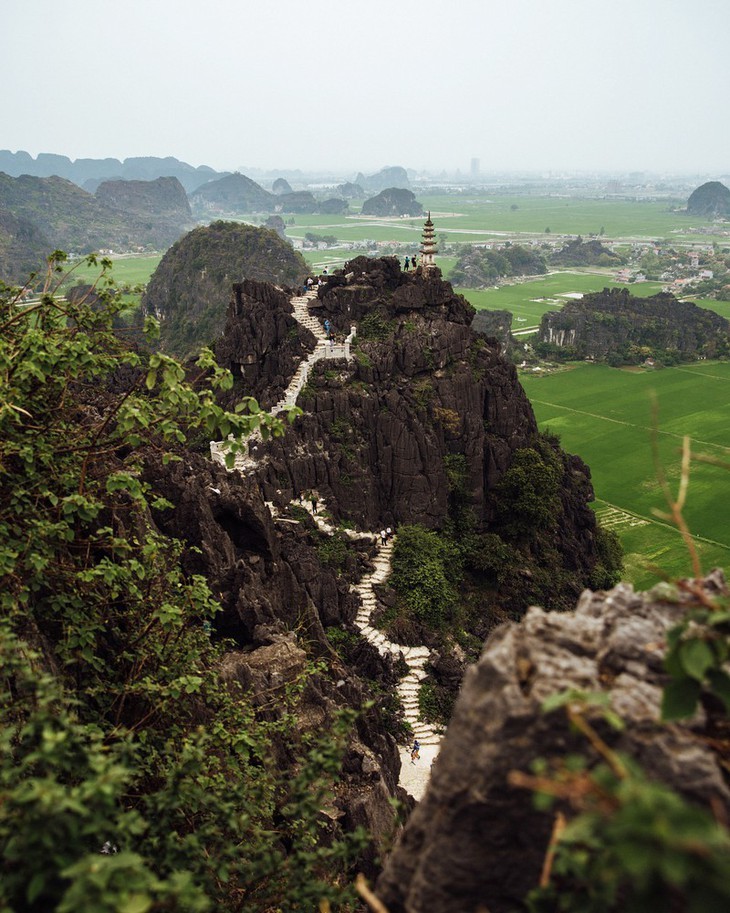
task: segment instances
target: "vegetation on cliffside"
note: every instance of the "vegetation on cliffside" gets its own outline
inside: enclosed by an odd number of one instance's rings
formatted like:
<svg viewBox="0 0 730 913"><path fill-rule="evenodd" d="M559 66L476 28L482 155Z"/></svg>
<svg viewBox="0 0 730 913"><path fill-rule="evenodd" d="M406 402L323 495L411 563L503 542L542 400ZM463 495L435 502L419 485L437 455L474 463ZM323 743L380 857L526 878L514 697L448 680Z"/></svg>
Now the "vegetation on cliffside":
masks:
<svg viewBox="0 0 730 913"><path fill-rule="evenodd" d="M200 388L186 383L181 365L161 354L145 358L127 348L112 331L115 299L63 301L53 297L58 259L53 261L46 292L38 304L23 308L13 290L0 291L0 651L3 661L0 707L0 902L2 910L71 913L291 909L313 910L323 898L336 899L338 876L359 833L340 840L319 814L336 778L347 718L318 742L303 734L294 717L303 683L277 689L272 707L255 706L249 694L220 678L222 646L209 636L220 605L203 577L183 570L180 543L161 533L153 518L173 506L140 473L146 455L176 462L188 437L202 430L207 437L246 434L259 425L276 432L280 427L255 409L226 413L215 402L216 391L231 382L204 351L198 364L209 382Z"/></svg>

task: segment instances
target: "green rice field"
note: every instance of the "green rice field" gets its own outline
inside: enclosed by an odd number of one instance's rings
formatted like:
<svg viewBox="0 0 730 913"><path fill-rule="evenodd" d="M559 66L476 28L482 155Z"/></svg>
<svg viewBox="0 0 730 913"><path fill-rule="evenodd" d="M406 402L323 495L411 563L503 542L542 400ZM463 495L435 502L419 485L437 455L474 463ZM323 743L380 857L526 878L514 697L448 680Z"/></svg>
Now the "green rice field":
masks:
<svg viewBox="0 0 730 913"><path fill-rule="evenodd" d="M601 521L618 532L626 553L624 578L641 588L649 587L663 576L677 578L692 573L689 553L678 532L667 521L656 517L652 511L666 509L652 455L652 396L658 403L657 446L660 462L674 491L680 478L680 453L683 435L691 436L693 454L705 454L730 464L730 363L701 362L657 371L616 370L606 366L582 364L546 376L524 375L520 379L532 402L540 427L558 434L565 450L579 455L591 466L596 499L594 506ZM685 517L696 542L705 572L715 566L730 567L730 517L727 507L730 490L730 471L693 459Z"/></svg>

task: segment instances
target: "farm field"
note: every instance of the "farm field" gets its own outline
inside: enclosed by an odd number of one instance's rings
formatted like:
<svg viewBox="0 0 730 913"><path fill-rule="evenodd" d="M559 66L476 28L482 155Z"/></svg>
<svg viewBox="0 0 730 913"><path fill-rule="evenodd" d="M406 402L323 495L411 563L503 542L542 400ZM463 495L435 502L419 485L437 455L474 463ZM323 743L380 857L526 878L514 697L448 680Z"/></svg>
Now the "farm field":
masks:
<svg viewBox="0 0 730 913"><path fill-rule="evenodd" d="M626 552L624 578L644 589L658 581L661 572L674 579L692 572L689 556L680 536L671 525L653 516L652 509L666 509L652 458L652 394L656 394L658 405L657 448L671 487L676 491L683 434L691 436L693 454L707 454L730 463L730 400L726 395L730 378L730 363L703 362L654 372L617 370L605 366L581 364L560 372L541 377L525 375L520 379L533 405L540 427L558 434L565 450L580 455L591 468L596 497L595 508L603 523L617 531ZM729 471L693 460L685 516L698 547L704 571L716 566L730 566L730 521L725 505L730 494Z"/></svg>
<svg viewBox="0 0 730 913"><path fill-rule="evenodd" d="M688 229L707 226L707 220L688 216L684 213L674 211L687 205L684 199L653 201L608 200L571 197L529 195L503 195L496 193L491 197L472 197L452 195L438 196L415 194L426 210L431 211L437 233L460 231L493 231L511 233L541 234L549 227L551 234L598 234L603 227L606 238L659 237L671 238L686 234ZM696 240L701 240L701 235L690 235ZM447 217L441 213L459 213Z"/></svg>
<svg viewBox="0 0 730 913"><path fill-rule="evenodd" d="M117 257L111 257L113 264L111 275L117 286L146 284L162 258L162 253L150 255ZM71 273L75 282L93 282L99 276L100 267L91 267L81 264Z"/></svg>

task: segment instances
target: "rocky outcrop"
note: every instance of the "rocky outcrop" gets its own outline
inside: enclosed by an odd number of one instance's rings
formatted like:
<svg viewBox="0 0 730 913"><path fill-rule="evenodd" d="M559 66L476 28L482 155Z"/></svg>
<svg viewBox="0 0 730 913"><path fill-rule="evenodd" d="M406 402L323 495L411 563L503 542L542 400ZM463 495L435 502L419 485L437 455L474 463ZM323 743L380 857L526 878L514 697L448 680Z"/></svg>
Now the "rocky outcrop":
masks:
<svg viewBox="0 0 730 913"><path fill-rule="evenodd" d="M292 188L287 180L281 177L276 179L275 179L272 185L272 192L276 195L287 194L293 192Z"/></svg>
<svg viewBox="0 0 730 913"><path fill-rule="evenodd" d="M346 182L345 183L337 186L336 190L339 195L346 200L355 199L362 199L366 195L364 189L358 183Z"/></svg>
<svg viewBox="0 0 730 913"><path fill-rule="evenodd" d="M350 585L369 569L376 549L368 539L352 541L347 561L336 570L322 562L317 546L323 541L313 522L276 521L266 504L255 477L231 473L189 450L181 461L164 466L157 454L146 454L143 478L175 507L153 514L158 529L184 543L183 564L186 573L203 575L223 608L216 618L214 636L229 638L239 646L224 653L221 669L222 680L240 685L251 694L262 715L274 720L280 712L284 689L305 671L313 658L321 659L328 671L311 675L295 710L301 731L320 734L332 727L337 710L348 707L361 711L346 746L340 782L331 806L321 812L331 818L333 828L350 831L360 824L369 830L373 842L359 862L372 877L377 873L375 860L383 855L389 836L397 826L392 801L397 797L407 809L413 804L398 786L400 763L397 742L384 723L383 709L398 680L394 662L363 641L349 654L347 664L332 650L325 628L347 629L354 620L359 605ZM279 766L293 768L298 762L285 742L273 746Z"/></svg>
<svg viewBox="0 0 730 913"><path fill-rule="evenodd" d="M730 190L725 185L718 181L711 181L705 183L693 191L687 202L687 213L691 215L705 216L713 218L730 218Z"/></svg>
<svg viewBox="0 0 730 913"><path fill-rule="evenodd" d="M570 350L577 357L592 357L600 360L615 357L629 361L645 360L646 356L679 358L689 360L701 357L716 357L728 350L728 321L714 312L664 293L645 298L634 297L627 289L605 289L601 292L585 295L582 299L567 302L561 311L543 314L538 335L539 342Z"/></svg>
<svg viewBox="0 0 730 913"><path fill-rule="evenodd" d="M285 436L257 444L256 460L250 471L256 474L268 500L283 506L303 491L318 489L336 519L366 530L412 522L442 530L451 516L453 468L458 467L460 495L477 531L507 533L509 509L500 507L499 482L520 449L534 447L538 429L513 365L503 360L498 342L476 335L470 327L474 311L438 273L403 272L396 258L371 259L360 256L325 283L311 309L339 338L358 326L351 361L317 361L297 402L305 413L286 429ZM528 530L529 548L499 553L515 570L502 569L502 584L494 587L505 611L520 613L529 598L547 600L552 607L573 602L597 562L595 518L586 503L592 498L589 469L578 459L561 453L555 444L545 444L547 458L561 479L554 512L555 530L540 540ZM256 322L232 315L226 328L225 362L254 389L266 389L272 375L286 382L285 365L273 344L259 351L253 338ZM284 311L284 299L259 317L266 322ZM284 320L270 338L295 337ZM475 636L483 637L490 626L476 619L471 627ZM560 568L554 581L546 567Z"/></svg>
<svg viewBox="0 0 730 913"><path fill-rule="evenodd" d="M492 285L502 277L540 275L548 272L545 260L540 252L520 245L510 245L494 249L479 247L470 247L458 259L453 269L451 278L455 285L471 288L481 288Z"/></svg>
<svg viewBox="0 0 730 913"><path fill-rule="evenodd" d="M31 273L41 273L45 265L45 258L53 251L53 245L33 223L24 218L15 216L10 212L0 208L0 280L8 284L23 284L27 282Z"/></svg>
<svg viewBox="0 0 730 913"><path fill-rule="evenodd" d="M662 662L667 631L682 616L683 606L622 585L607 593L584 593L574 613L549 613L532 607L520 624L506 624L491 636L477 665L469 669L426 794L410 818L402 838L389 859L376 890L391 913L447 913L483 910L500 913L522 910L525 894L538 883L552 828L552 815L535 810L530 793L507 784L511 770L528 772L535 759L563 758L577 751L592 757L591 746L569 726L564 714L540 712L545 698L568 689L607 693L612 709L624 719L627 728L618 733L598 721L594 723L613 749L633 757L652 779L667 784L692 802L712 807L726 819L730 813L730 792L717 757L701 735L704 718L701 714L685 725L659 723L661 694L666 678ZM717 576L705 582L709 591L716 592L723 583Z"/></svg>
<svg viewBox="0 0 730 913"><path fill-rule="evenodd" d="M579 236L566 244L550 256L550 264L562 266L574 266L593 265L610 266L622 263L622 258L595 238L585 241Z"/></svg>
<svg viewBox="0 0 730 913"><path fill-rule="evenodd" d="M391 187L381 191L378 195L367 200L363 203L361 211L363 215L384 216L418 216L423 215L423 207L415 198L414 194L409 190Z"/></svg>
<svg viewBox="0 0 730 913"><path fill-rule="evenodd" d="M471 326L474 331L489 338L496 339L500 344L504 353L511 351L514 341L511 333L513 316L511 312L506 310L485 310L477 311L474 317Z"/></svg>
<svg viewBox="0 0 730 913"><path fill-rule="evenodd" d="M246 391L246 395L254 396L264 408L269 409L278 402L301 361L315 348L316 340L312 333L300 326L292 314L289 295L267 283L246 280L234 285L225 331L214 347L218 362L232 371L236 385L230 396L231 405Z"/></svg>

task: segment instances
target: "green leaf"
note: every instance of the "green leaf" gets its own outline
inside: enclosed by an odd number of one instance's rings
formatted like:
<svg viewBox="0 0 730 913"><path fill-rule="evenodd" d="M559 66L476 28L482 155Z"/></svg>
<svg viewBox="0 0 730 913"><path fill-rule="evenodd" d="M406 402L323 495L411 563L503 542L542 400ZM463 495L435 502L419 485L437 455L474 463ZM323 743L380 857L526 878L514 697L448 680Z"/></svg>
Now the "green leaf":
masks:
<svg viewBox="0 0 730 913"><path fill-rule="evenodd" d="M683 668L686 674L700 682L704 680L705 674L714 663L714 655L712 649L706 641L693 638L682 643L679 649L679 657Z"/></svg>
<svg viewBox="0 0 730 913"><path fill-rule="evenodd" d="M730 676L721 670L713 669L708 674L708 679L713 692L716 695L722 700L725 705L727 712L730 713Z"/></svg>
<svg viewBox="0 0 730 913"><path fill-rule="evenodd" d="M152 898L147 894L138 894L132 895L121 903L118 908L119 913L146 913L152 907Z"/></svg>
<svg viewBox="0 0 730 913"><path fill-rule="evenodd" d="M664 689L662 701L662 719L666 721L684 718L694 713L700 693L700 682L690 678L673 679Z"/></svg>

